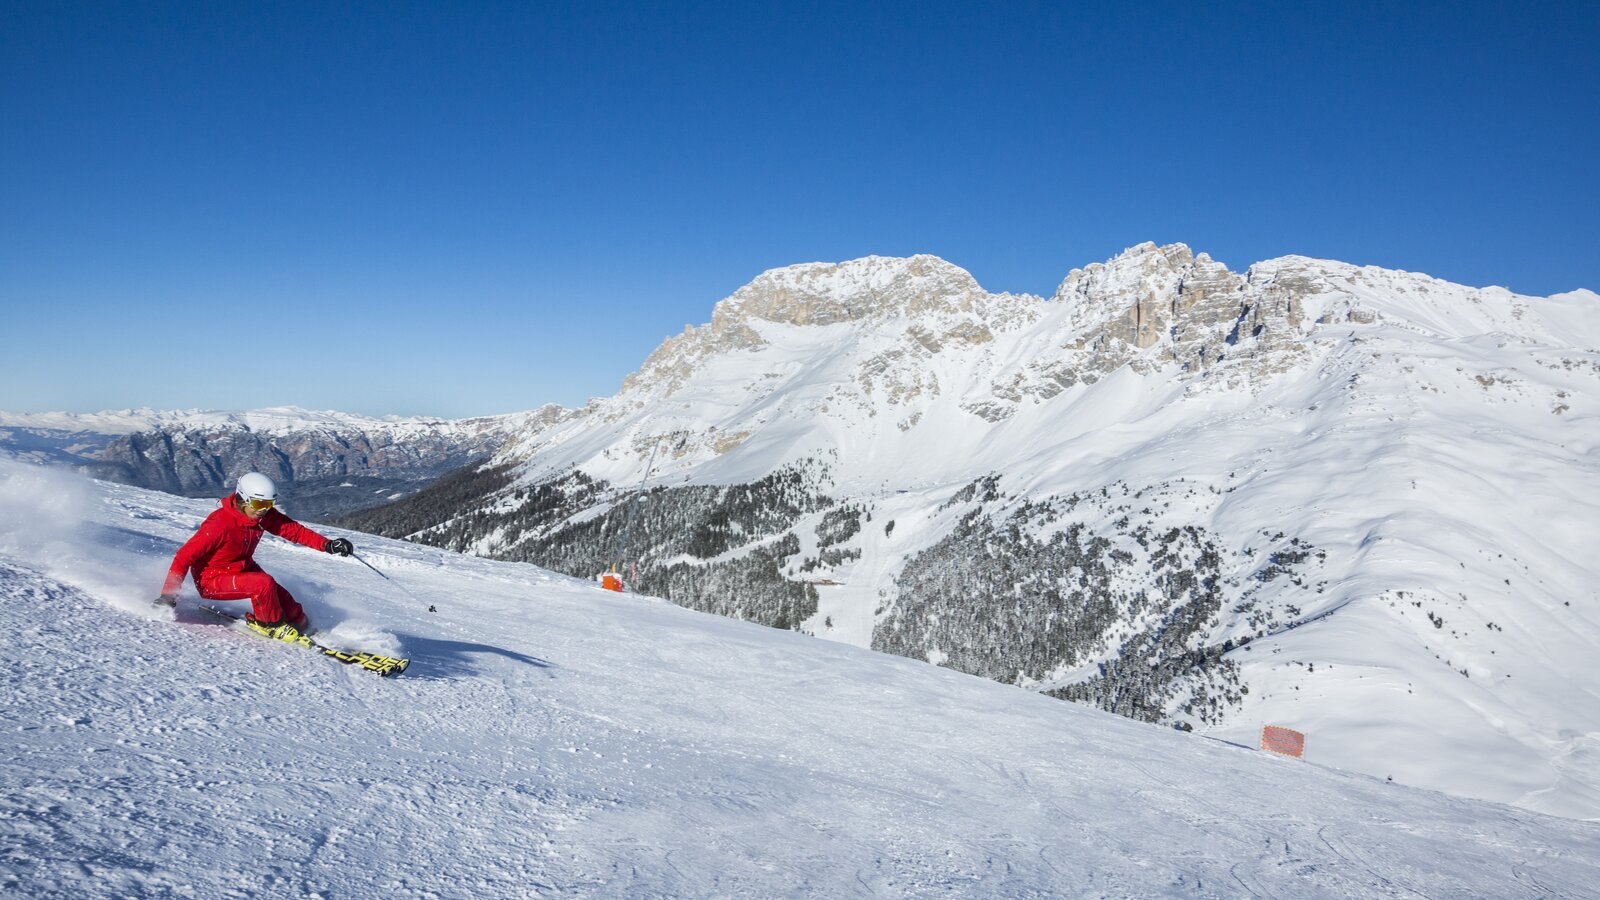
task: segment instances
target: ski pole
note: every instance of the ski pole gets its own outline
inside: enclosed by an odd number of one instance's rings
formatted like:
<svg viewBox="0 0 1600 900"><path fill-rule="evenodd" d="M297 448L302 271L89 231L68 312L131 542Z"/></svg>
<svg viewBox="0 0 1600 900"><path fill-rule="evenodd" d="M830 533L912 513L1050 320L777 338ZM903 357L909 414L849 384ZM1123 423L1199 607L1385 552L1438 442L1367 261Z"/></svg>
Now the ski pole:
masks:
<svg viewBox="0 0 1600 900"><path fill-rule="evenodd" d="M352 552L350 555L382 578L392 584L398 587L414 600L419 603L423 603L422 599L409 590L405 586L394 580L360 556ZM428 604L428 611L433 613L437 611L434 605Z"/></svg>

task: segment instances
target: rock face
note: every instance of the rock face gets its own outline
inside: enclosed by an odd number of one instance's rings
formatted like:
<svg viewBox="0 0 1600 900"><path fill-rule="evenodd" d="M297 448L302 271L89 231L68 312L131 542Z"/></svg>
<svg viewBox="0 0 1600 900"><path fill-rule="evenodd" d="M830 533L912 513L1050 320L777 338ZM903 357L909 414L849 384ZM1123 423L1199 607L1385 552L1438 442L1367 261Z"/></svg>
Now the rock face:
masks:
<svg viewBox="0 0 1600 900"><path fill-rule="evenodd" d="M1288 267L1260 277L1253 269L1239 276L1204 253L1194 255L1187 246L1146 243L1132 248L1108 262L1073 270L1059 287L1052 301L1065 311L1056 352L1032 362L1024 376L1010 386L997 386L996 393L1002 400L1015 400L1017 393L1046 398L1079 382L1091 383L1124 366L1145 375L1175 365L1180 373L1202 373L1217 369L1233 387L1260 381L1303 360L1299 340L1307 334L1304 300L1322 290L1316 278Z"/></svg>

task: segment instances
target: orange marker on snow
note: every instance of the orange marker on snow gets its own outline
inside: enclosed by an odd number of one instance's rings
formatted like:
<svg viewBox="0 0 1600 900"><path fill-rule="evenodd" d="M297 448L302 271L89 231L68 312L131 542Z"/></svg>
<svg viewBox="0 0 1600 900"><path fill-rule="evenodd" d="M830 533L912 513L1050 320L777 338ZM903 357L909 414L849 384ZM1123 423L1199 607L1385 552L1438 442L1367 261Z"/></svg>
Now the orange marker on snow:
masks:
<svg viewBox="0 0 1600 900"><path fill-rule="evenodd" d="M1260 744L1261 749L1297 758L1303 757L1305 737L1301 732L1282 727L1270 725L1263 727Z"/></svg>

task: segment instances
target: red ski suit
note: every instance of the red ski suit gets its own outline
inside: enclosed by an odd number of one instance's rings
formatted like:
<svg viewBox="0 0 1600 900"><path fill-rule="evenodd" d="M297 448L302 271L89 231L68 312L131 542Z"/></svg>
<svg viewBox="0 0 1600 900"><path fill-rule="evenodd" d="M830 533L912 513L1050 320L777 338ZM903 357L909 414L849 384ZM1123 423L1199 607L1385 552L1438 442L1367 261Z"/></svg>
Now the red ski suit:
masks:
<svg viewBox="0 0 1600 900"><path fill-rule="evenodd" d="M236 508L234 495L220 499L220 508L209 515L195 534L176 552L162 594L175 594L191 571L200 596L215 600L251 599L254 617L261 622L304 623L304 611L290 594L254 562L253 553L263 534L268 532L316 550L325 550L328 539L273 509L256 521Z"/></svg>

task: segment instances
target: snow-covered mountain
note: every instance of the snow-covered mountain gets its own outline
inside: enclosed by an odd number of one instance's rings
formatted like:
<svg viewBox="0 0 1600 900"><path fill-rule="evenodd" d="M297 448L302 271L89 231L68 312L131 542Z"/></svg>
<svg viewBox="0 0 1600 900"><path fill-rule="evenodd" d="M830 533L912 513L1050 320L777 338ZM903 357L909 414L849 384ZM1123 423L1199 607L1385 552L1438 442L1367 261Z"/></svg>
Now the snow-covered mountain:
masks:
<svg viewBox="0 0 1600 900"><path fill-rule="evenodd" d="M126 410L86 414L54 413L30 414L0 413L0 455L32 461L68 465L99 478L191 496L219 496L245 471L263 471L284 482L296 513L313 517L330 516L399 498L433 482L441 475L492 454L517 429L557 419L566 412L555 406L528 413L458 420L390 416L378 418L284 407L243 412Z"/></svg>
<svg viewBox="0 0 1600 900"><path fill-rule="evenodd" d="M1586 290L1544 299L1454 285L1424 275L1290 256L1235 272L1183 246L1146 244L1069 274L1053 298L988 294L964 271L932 256L804 265L769 271L715 306L711 321L667 340L615 396L513 435L487 468L349 522L357 527L588 576L620 563L637 590L695 607L916 658L1247 744L1269 722L1308 732L1324 763L1567 816L1600 817L1600 686L1590 672L1600 637L1600 417L1600 297Z"/></svg>
<svg viewBox="0 0 1600 900"><path fill-rule="evenodd" d="M267 540L258 559L297 593L328 639L411 656L406 675L387 680L218 626L184 598L173 618L148 606L171 556L212 505L17 464L0 464L0 672L9 693L1 708L0 889L25 897L231 896L714 897L828 896L1183 897L1289 896L1594 897L1600 878L1600 826L1424 791L1320 766L1315 732L1304 763L1126 719L932 666L618 594L542 570L354 534L359 553L394 579L387 582L353 561Z"/></svg>

